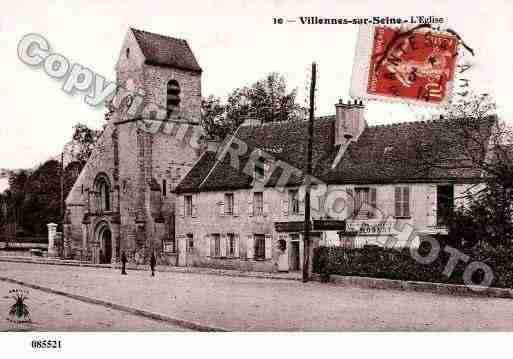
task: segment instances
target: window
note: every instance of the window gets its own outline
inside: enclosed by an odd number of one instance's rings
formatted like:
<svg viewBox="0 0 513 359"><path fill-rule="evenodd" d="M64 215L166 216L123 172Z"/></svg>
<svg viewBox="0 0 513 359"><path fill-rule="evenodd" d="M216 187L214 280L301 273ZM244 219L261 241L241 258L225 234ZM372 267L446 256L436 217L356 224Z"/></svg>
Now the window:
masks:
<svg viewBox="0 0 513 359"><path fill-rule="evenodd" d="M168 116L179 107L180 101L180 91L181 93L180 87L177 81L175 80L170 80L167 85L167 104L166 102L167 108L167 114Z"/></svg>
<svg viewBox="0 0 513 359"><path fill-rule="evenodd" d="M292 215L298 215L300 211L299 205L298 190L294 189L295 190L289 190L289 205L290 211Z"/></svg>
<svg viewBox="0 0 513 359"><path fill-rule="evenodd" d="M359 188L355 188L354 214L354 216L361 219L373 218L376 206L376 189L367 187L361 187Z"/></svg>
<svg viewBox="0 0 513 359"><path fill-rule="evenodd" d="M192 216L193 208L192 195L185 195L184 198L184 207L185 205L184 212L185 216L190 217Z"/></svg>
<svg viewBox="0 0 513 359"><path fill-rule="evenodd" d="M395 187L395 217L402 218L409 218L410 216L409 190L409 186L405 186L401 187Z"/></svg>
<svg viewBox="0 0 513 359"><path fill-rule="evenodd" d="M265 259L265 236L263 235L255 235L255 249L254 253L255 259Z"/></svg>
<svg viewBox="0 0 513 359"><path fill-rule="evenodd" d="M454 190L453 185L441 185L437 187L437 225L442 226L447 225L450 218L453 212L454 202Z"/></svg>
<svg viewBox="0 0 513 359"><path fill-rule="evenodd" d="M163 197L166 197L167 193L167 183L166 179L163 179L162 186L162 193Z"/></svg>
<svg viewBox="0 0 513 359"><path fill-rule="evenodd" d="M214 257L220 257L221 255L220 235L221 234L213 234L212 236L211 251Z"/></svg>
<svg viewBox="0 0 513 359"><path fill-rule="evenodd" d="M187 234L186 243L186 252L189 253L193 253L194 249L194 242L193 235L194 234L191 233Z"/></svg>
<svg viewBox="0 0 513 359"><path fill-rule="evenodd" d="M126 58L129 58L130 54L130 48L127 47L126 50Z"/></svg>
<svg viewBox="0 0 513 359"><path fill-rule="evenodd" d="M232 193L226 193L225 196L225 214L228 215L233 215L234 213L234 194Z"/></svg>
<svg viewBox="0 0 513 359"><path fill-rule="evenodd" d="M96 204L98 212L111 211L110 194L110 183L107 176L104 174L100 174L95 181L95 191L97 202Z"/></svg>
<svg viewBox="0 0 513 359"><path fill-rule="evenodd" d="M228 233L227 236L227 255L230 257L234 257L235 255L235 248L236 244L235 235L234 233Z"/></svg>
<svg viewBox="0 0 513 359"><path fill-rule="evenodd" d="M263 192L254 192L253 211L255 216L262 216L263 214Z"/></svg>

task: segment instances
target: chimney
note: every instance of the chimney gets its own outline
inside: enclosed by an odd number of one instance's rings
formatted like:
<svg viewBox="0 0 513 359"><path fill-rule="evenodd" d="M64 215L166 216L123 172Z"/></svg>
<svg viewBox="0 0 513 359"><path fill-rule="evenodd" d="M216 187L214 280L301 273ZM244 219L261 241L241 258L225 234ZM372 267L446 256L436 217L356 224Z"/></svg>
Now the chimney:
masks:
<svg viewBox="0 0 513 359"><path fill-rule="evenodd" d="M335 106L336 110L335 127L335 145L341 145L351 140L356 140L359 136L365 127L364 112L364 106L362 101L354 100L354 104L349 101L345 105L342 100L340 100Z"/></svg>
<svg viewBox="0 0 513 359"><path fill-rule="evenodd" d="M242 124L242 126L258 126L262 125L262 121L260 119L252 118L246 118Z"/></svg>

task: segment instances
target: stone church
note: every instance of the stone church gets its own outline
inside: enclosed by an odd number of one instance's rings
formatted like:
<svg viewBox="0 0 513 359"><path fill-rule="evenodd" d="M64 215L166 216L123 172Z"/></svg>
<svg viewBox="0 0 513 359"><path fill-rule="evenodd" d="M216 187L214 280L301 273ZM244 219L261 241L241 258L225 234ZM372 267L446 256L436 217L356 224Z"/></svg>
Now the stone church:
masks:
<svg viewBox="0 0 513 359"><path fill-rule="evenodd" d="M142 108L153 111L126 111L136 99L133 95L123 97L120 107L115 108L107 122L91 156L66 199L66 214L64 222L64 250L67 257L97 263L113 263L118 261L123 251L131 263L145 263L152 251L156 251L160 263L176 264L175 249L174 232L174 188L190 169L202 152L202 147L189 145L187 140L200 130L201 84L202 70L186 41L130 28L125 37L116 66L116 80L119 87L130 92L137 92ZM165 124L165 130L147 131L140 125L146 120L155 120L156 111L161 115L159 122ZM167 245L166 255L159 255ZM115 100L122 96L117 92Z"/></svg>

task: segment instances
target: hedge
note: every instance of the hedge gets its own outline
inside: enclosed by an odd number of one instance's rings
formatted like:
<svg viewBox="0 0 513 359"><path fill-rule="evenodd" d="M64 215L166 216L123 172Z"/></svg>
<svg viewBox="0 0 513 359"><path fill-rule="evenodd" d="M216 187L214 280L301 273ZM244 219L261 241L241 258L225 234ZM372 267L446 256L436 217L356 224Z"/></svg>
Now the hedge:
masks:
<svg viewBox="0 0 513 359"><path fill-rule="evenodd" d="M506 288L513 288L513 246L500 246L492 247L486 244L480 244L470 249L460 250L470 257L467 263L459 261L451 275L447 277L443 272L451 255L444 250L444 243L440 243L441 249L437 258L429 264L418 263L411 254L409 248L398 249L370 246L358 249L351 249L340 247L320 247L315 249L313 261L313 271L326 279L329 274L380 278L400 280L458 284L463 284L463 273L467 265L474 261L484 262L492 269L494 276L491 286ZM475 284L481 283L484 274L483 270L476 270L472 278ZM430 249L430 245L424 242L417 252L421 255L426 255Z"/></svg>

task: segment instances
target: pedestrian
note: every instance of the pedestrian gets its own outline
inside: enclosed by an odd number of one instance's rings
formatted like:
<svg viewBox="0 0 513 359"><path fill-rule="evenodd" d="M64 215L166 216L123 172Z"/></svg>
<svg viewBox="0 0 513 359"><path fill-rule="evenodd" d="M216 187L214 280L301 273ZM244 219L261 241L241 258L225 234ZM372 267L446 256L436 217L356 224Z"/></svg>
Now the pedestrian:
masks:
<svg viewBox="0 0 513 359"><path fill-rule="evenodd" d="M154 252L152 252L150 260L151 276L154 277L155 275L156 258Z"/></svg>
<svg viewBox="0 0 513 359"><path fill-rule="evenodd" d="M126 266L127 260L125 252L123 250L121 257L122 269L121 274L123 275L127 275L126 270Z"/></svg>

